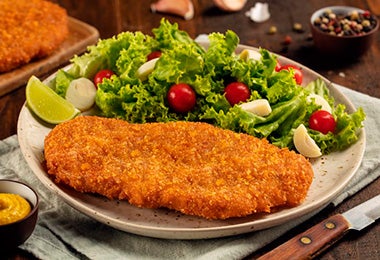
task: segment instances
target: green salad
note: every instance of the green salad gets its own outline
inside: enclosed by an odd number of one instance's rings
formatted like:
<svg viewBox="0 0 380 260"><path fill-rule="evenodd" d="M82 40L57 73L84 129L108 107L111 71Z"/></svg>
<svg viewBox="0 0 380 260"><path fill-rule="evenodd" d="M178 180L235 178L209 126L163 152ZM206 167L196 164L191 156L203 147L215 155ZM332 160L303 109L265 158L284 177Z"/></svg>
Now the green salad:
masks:
<svg viewBox="0 0 380 260"><path fill-rule="evenodd" d="M296 68L278 69L277 56L264 49L259 49L260 58L254 60L235 53L240 38L230 29L224 33L212 33L208 35L209 45L206 49L192 39L175 24L163 19L158 27L152 30L152 36L137 32L124 32L112 38L101 40L94 46L90 46L85 54L73 57L71 69L58 71L54 80L54 90L64 98L68 87L74 79L83 78L94 79L98 72L107 69L114 73L109 77L105 77L97 86L95 101L101 116L119 118L133 123L164 122L181 120L207 122L222 128L245 133L261 138L267 138L273 145L294 149L293 136L296 129L302 124L306 127L308 133L318 146L323 154L346 148L358 139L358 131L363 125L365 114L361 107L353 114L346 113L346 107L342 104L335 104L323 79L318 79L302 87L296 79ZM333 131L324 132L311 126L310 120L314 112L321 110L321 106L312 95L322 97L330 106L334 124ZM189 106L180 108L169 99L172 93L174 98L182 95L170 89L176 85L187 86L191 93ZM233 103L227 98L226 87L231 83L243 83L248 94L244 99ZM253 113L244 109L241 104L264 99L269 103L271 111L265 115ZM148 65L148 56L158 52L160 54ZM180 99L179 106L188 101ZM142 66L149 68L141 73Z"/></svg>

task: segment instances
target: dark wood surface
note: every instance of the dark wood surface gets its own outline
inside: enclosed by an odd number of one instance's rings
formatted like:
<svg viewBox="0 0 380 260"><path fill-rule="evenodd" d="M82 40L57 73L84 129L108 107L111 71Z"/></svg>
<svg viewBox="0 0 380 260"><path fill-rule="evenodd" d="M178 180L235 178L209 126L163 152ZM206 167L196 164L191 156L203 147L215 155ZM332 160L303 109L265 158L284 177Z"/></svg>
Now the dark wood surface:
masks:
<svg viewBox="0 0 380 260"><path fill-rule="evenodd" d="M56 0L55 2L66 8L70 16L77 18L97 28L101 38L107 38L123 31L140 31L150 34L152 28L157 27L161 18L166 17L172 22L177 22L180 28L187 31L191 37L195 37L200 34L217 31L224 32L229 28L234 31L240 36L240 43L264 48L292 59L305 65L316 71L334 82L369 95L380 98L380 32L376 36L375 41L368 53L354 60L333 59L319 54L314 48L312 39L310 37L309 20L312 12L322 7L333 5L348 5L379 12L380 0L311 0L307 1L275 0L268 1L271 14L271 19L263 23L254 23L245 16L245 12L255 3L250 0L242 11L234 13L227 13L217 9L211 0L194 0L195 16L192 20L186 21L179 17L152 13L149 7L152 1L116 0ZM350 232L320 256L319 259L380 259L380 226L379 221L361 232ZM305 223L293 229L250 257L255 258L270 250L327 217L344 211L378 194L380 189L380 178L344 202L336 208L327 208ZM25 85L16 90L0 97L0 120L1 124L0 137L2 139L15 134L19 112L25 100ZM32 256L20 250L9 254L9 259L32 259ZM304 30L303 34L292 30L293 23L302 23ZM273 36L267 33L270 26L276 26L278 31ZM292 38L291 44L284 45L283 41L286 35Z"/></svg>

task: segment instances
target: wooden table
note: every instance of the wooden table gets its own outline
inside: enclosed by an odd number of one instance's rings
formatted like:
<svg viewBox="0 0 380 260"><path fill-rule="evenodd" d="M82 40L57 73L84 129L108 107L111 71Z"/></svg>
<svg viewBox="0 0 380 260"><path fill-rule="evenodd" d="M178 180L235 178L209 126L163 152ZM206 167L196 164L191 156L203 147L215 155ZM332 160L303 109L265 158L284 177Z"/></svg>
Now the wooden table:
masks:
<svg viewBox="0 0 380 260"><path fill-rule="evenodd" d="M224 32L229 28L239 35L241 43L258 47L262 47L297 61L315 70L332 81L361 92L380 98L380 33L377 34L375 42L368 53L357 59L348 62L318 55L313 46L308 25L310 17L313 11L322 7L332 5L349 5L378 12L380 4L379 0L323 0L296 1L286 0L279 1L273 0L268 1L271 14L271 19L263 23L254 23L245 16L245 12L255 3L250 0L242 11L235 13L226 13L216 8L211 0L194 0L195 16L192 20L186 21L179 17L152 13L149 6L152 1L112 0L84 0L80 1L70 0L55 0L62 6L68 10L69 15L96 27L99 31L101 38L107 38L123 31L139 31L150 34L152 28L157 27L161 18L165 16L172 22L177 22L180 28L187 31L191 37L195 37L200 34L217 31ZM378 221L362 232L350 232L319 258L324 259L380 259L380 226ZM336 208L327 208L310 220L292 230L250 257L256 257L268 251L309 227L331 215L342 212L378 194L380 189L380 178L370 185L344 202ZM19 111L25 100L25 85L5 95L0 98L0 120L1 124L0 139L16 134L16 127ZM10 258L23 259L32 259L32 256L18 249ZM293 23L302 23L304 30L303 34L292 30ZM276 26L278 31L275 35L268 35L269 26ZM293 39L290 44L284 45L283 40L287 35Z"/></svg>

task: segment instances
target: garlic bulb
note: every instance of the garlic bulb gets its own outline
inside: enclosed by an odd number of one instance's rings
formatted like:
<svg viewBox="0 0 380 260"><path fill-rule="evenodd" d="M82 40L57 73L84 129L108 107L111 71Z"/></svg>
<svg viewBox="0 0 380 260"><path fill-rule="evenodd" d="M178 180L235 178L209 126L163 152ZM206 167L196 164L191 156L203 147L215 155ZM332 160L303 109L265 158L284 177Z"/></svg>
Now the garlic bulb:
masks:
<svg viewBox="0 0 380 260"><path fill-rule="evenodd" d="M269 19L270 17L269 8L267 3L263 3L257 2L254 7L252 7L247 13L246 11L246 16L248 16L252 21L257 22L263 22Z"/></svg>
<svg viewBox="0 0 380 260"><path fill-rule="evenodd" d="M215 5L219 8L225 11L233 12L235 11L239 11L243 8L247 1L248 0L214 0Z"/></svg>
<svg viewBox="0 0 380 260"><path fill-rule="evenodd" d="M158 12L163 13L167 13L177 15L182 17L186 20L191 20L194 16L194 8L193 4L191 0L158 0L158 1L150 5L152 13Z"/></svg>

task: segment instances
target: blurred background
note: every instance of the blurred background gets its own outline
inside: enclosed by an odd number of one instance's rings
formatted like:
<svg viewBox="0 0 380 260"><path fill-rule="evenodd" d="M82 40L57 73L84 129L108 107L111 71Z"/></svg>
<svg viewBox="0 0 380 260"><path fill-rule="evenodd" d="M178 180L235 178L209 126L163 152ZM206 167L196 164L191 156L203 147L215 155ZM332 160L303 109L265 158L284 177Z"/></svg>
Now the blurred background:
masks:
<svg viewBox="0 0 380 260"><path fill-rule="evenodd" d="M306 1L298 0L275 0L261 1L267 3L271 15L269 19L263 22L253 22L246 14L258 1L247 0L241 10L232 12L225 11L218 7L213 0L193 0L194 12L194 17L187 21L183 17L167 13L152 13L150 6L158 1L112 0L83 0L79 1L73 0L52 0L67 9L69 15L79 19L97 28L101 38L107 38L123 31L140 31L151 35L151 30L159 25L161 18L166 17L169 21L178 23L180 29L185 30L193 39L200 34L207 34L215 31L224 32L229 29L235 31L240 38L240 43L256 47L263 47L273 52L290 58L317 71L332 81L356 90L358 84L364 85L368 94L379 97L375 90L379 86L373 86L373 82L380 82L380 76L373 73L367 77L356 75L356 66L360 63L362 71L367 62L372 68L374 63L380 66L380 60L374 60L370 58L380 54L380 34L378 33L370 50L362 57L352 60L338 59L322 55L315 50L310 31L310 18L313 12L323 7L335 5L353 6L370 11L379 17L380 13L380 0L310 0ZM297 24L301 25L301 29L295 30L293 25ZM269 31L275 27L275 34Z"/></svg>

